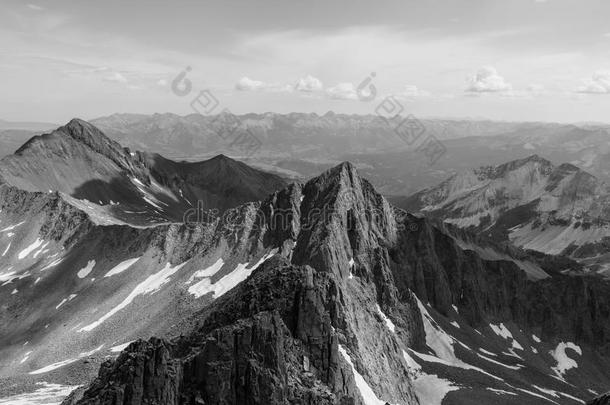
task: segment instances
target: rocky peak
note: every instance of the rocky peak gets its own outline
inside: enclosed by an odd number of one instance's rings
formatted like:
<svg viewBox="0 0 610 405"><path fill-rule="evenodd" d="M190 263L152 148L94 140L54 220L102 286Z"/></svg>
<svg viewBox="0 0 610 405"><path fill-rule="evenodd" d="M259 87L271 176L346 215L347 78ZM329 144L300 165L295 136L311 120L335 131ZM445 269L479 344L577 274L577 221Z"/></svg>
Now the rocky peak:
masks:
<svg viewBox="0 0 610 405"><path fill-rule="evenodd" d="M293 260L298 263L307 263L317 267L330 269L341 278L347 278L350 273L350 264L358 254L367 252L379 245L385 245L396 239L396 221L393 210L384 197L377 193L369 182L361 178L352 163L344 162L305 184L302 191L303 199L300 209L301 221L301 230L294 253Z"/></svg>
<svg viewBox="0 0 610 405"><path fill-rule="evenodd" d="M475 172L480 176L491 179L496 179L506 177L509 173L526 168L526 170L533 172L536 171L544 175L549 175L555 167L549 160L543 158L536 154L535 154L525 158L512 161L496 166L489 166L476 169Z"/></svg>
<svg viewBox="0 0 610 405"><path fill-rule="evenodd" d="M113 141L95 126L81 119L74 118L66 125L57 129L57 131L65 134L95 151L109 158L122 166L126 166L126 162L129 158L127 154L118 142Z"/></svg>

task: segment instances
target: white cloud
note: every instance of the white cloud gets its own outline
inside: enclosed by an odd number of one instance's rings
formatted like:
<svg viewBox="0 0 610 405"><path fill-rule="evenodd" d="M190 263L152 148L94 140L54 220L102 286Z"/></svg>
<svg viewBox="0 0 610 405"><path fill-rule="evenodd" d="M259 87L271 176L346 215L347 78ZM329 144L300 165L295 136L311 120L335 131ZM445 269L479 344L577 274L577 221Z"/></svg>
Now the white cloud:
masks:
<svg viewBox="0 0 610 405"><path fill-rule="evenodd" d="M323 90L323 83L318 79L310 75L305 76L307 77L300 78L297 82L294 87L296 91L305 92L315 92Z"/></svg>
<svg viewBox="0 0 610 405"><path fill-rule="evenodd" d="M44 10L44 8L38 5L34 4L27 4L27 7L32 10L36 11L40 11Z"/></svg>
<svg viewBox="0 0 610 405"><path fill-rule="evenodd" d="M510 91L513 87L508 83L507 83L503 77L499 75L495 68L491 66L484 66L478 70L476 74L468 78L468 85L466 89L467 92L476 93L480 93L501 92Z"/></svg>
<svg viewBox="0 0 610 405"><path fill-rule="evenodd" d="M239 91L255 91L278 92L290 92L294 89L289 85L283 85L275 83L268 83L258 80L254 80L244 76L235 84L235 89Z"/></svg>
<svg viewBox="0 0 610 405"><path fill-rule="evenodd" d="M110 75L104 77L103 79L104 81L122 83L126 84L128 81L126 77L120 73L119 72L115 72Z"/></svg>
<svg viewBox="0 0 610 405"><path fill-rule="evenodd" d="M166 79L161 79L157 81L157 85L161 87L163 87L167 86L168 83Z"/></svg>
<svg viewBox="0 0 610 405"><path fill-rule="evenodd" d="M344 83L340 83L335 86L326 89L326 93L331 99L340 100L357 100L358 97L355 86L352 83L346 82Z"/></svg>
<svg viewBox="0 0 610 405"><path fill-rule="evenodd" d="M261 81L253 80L247 77L243 77L236 83L235 88L240 91L252 91L259 90L263 89L266 85L265 83Z"/></svg>
<svg viewBox="0 0 610 405"><path fill-rule="evenodd" d="M584 84L576 89L577 93L598 94L610 94L610 70L601 70L594 73L591 79L583 80Z"/></svg>
<svg viewBox="0 0 610 405"><path fill-rule="evenodd" d="M420 89L415 85L405 85L403 91L399 92L400 93L395 94L396 97L409 98L428 97L431 96L431 93L427 91Z"/></svg>

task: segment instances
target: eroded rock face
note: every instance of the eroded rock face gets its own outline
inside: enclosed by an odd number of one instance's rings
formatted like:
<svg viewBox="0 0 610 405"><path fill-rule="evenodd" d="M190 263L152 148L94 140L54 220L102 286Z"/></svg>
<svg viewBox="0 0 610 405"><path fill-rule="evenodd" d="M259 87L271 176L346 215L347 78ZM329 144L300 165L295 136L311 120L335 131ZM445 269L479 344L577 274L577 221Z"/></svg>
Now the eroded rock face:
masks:
<svg viewBox="0 0 610 405"><path fill-rule="evenodd" d="M94 404L135 404L148 403L181 404L245 403L254 404L350 404L358 396L351 374L338 354L337 347L338 335L333 329L339 300L337 287L332 275L316 272L308 267L296 267L278 257L269 261L248 280L226 296L216 301L210 309L200 315L205 321L197 331L172 343L159 339L134 342L116 361L103 364L98 378L79 399L71 399L63 403Z"/></svg>

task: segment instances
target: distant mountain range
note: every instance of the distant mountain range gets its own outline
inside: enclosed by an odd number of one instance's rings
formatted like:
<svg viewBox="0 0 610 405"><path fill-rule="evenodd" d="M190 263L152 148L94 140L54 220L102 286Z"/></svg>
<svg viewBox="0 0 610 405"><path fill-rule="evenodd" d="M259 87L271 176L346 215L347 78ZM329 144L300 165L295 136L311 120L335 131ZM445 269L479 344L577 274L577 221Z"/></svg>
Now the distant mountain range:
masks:
<svg viewBox="0 0 610 405"><path fill-rule="evenodd" d="M410 195L424 188L435 185L457 172L484 165L498 165L508 161L520 159L536 153L557 164L568 162L604 180L610 179L610 126L603 124L571 124L501 122L478 120L420 119L419 124L426 132L409 146L398 135L393 125L377 115L350 115L329 113L322 115L301 113L281 114L270 113L240 115L233 118L194 114L183 116L166 113L149 115L137 114L115 114L90 121L110 138L134 150L160 153L169 158L180 160L198 161L222 154L238 158L252 166L293 180L304 181L344 161L351 161L384 195L395 196ZM11 130L0 131L0 152L12 153L24 142L36 133ZM447 152L432 165L418 149L425 138L431 135L442 141ZM233 139L245 134L253 134L260 142L260 148L250 157L244 151L231 145Z"/></svg>
<svg viewBox="0 0 610 405"><path fill-rule="evenodd" d="M44 131L54 129L59 125L53 123L39 122L22 122L8 121L0 119L0 130L17 130L40 131Z"/></svg>
<svg viewBox="0 0 610 405"><path fill-rule="evenodd" d="M462 170L484 165L496 165L536 153L556 163L569 162L603 179L610 178L610 126L602 124L569 124L502 122L477 120L421 119L418 124L425 130L424 134L409 145L396 133L395 126L377 115L351 115L328 113L324 115L299 113L285 114L266 113L239 115L237 128L234 120L219 121L216 116L160 114L147 115L116 114L91 121L111 137L125 145L139 150L160 151L170 157L184 159L199 159L221 153L242 158L251 165L298 180L306 180L343 161L350 161L385 195L408 195L435 184ZM232 131L237 135L247 131L255 135L262 143L257 153L247 158L217 134ZM442 141L447 152L432 165L418 149L425 138L431 135Z"/></svg>
<svg viewBox="0 0 610 405"><path fill-rule="evenodd" d="M419 211L457 226L471 229L497 240L506 240L519 247L555 255L559 254L571 256L588 265L595 271L610 275L610 187L592 175L569 163L556 166L546 159L534 155L527 158L495 166L488 166L462 172L451 177L438 185L424 190L408 198L397 198L393 200L395 204L410 211Z"/></svg>

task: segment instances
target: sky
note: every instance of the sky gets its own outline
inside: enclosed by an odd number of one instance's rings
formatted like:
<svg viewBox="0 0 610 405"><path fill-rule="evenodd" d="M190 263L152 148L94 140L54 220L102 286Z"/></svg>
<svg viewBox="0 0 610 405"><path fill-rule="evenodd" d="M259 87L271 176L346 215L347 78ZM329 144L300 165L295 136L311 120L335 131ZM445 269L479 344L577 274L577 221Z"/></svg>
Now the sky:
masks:
<svg viewBox="0 0 610 405"><path fill-rule="evenodd" d="M90 119L115 113L193 113L191 102L205 90L214 98L215 112L225 109L238 114L253 112L327 112L373 114L387 96L399 101L408 113L423 117L452 117L519 121L610 122L610 2L606 0L468 0L327 1L258 0L184 1L134 0L130 1L0 0L0 120L64 123L74 117ZM181 74L190 83L176 79Z"/></svg>

